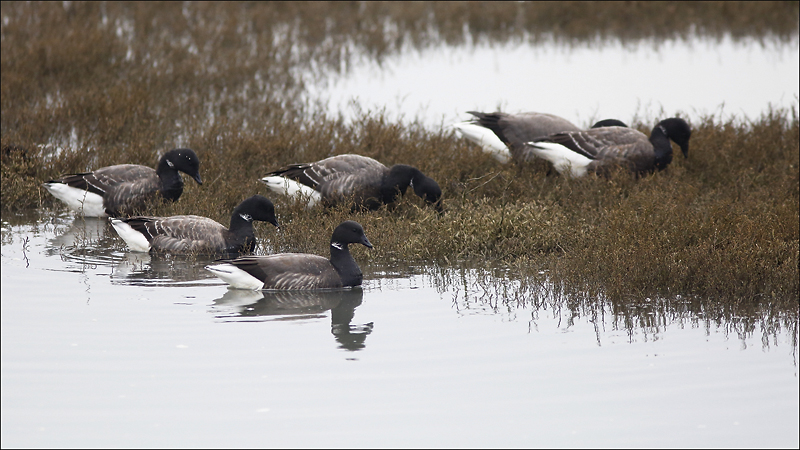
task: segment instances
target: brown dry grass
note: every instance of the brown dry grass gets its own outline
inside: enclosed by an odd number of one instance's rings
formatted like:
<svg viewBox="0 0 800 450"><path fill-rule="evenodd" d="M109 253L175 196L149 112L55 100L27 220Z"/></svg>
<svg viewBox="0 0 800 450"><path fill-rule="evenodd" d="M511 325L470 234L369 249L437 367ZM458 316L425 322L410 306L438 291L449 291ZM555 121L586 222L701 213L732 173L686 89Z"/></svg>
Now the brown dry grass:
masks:
<svg viewBox="0 0 800 450"><path fill-rule="evenodd" d="M355 251L364 268L435 263L444 266L503 268L496 275L523 283L515 294L535 303L545 279L573 298L607 298L619 309L660 307L646 298L696 303L698 309L728 316L770 308L797 324L800 157L797 109L770 111L751 123L707 117L695 119L689 160L678 157L667 171L636 180L621 172L607 179L570 180L548 174L545 164L500 166L452 133L390 123L378 112L365 111L355 123L324 115L301 99L305 84L363 54L378 60L406 45L463 44L465 27L476 40L531 39L579 43L598 38L620 40L686 38L694 31L705 36L786 40L797 35L798 2L626 3L260 3L256 4L44 3L2 3L2 137L2 214L34 207L61 208L39 185L57 175L121 163L155 164L160 153L184 145L200 154L203 187L189 181L180 202L150 211L154 215L200 214L228 224L231 209L245 197L267 191L256 181L267 171L289 163L311 161L342 153L361 153L386 163L411 163L441 183L449 212L440 217L411 195L395 207L353 216L347 210L307 211L273 196L284 229L277 234L270 225L256 228L268 251L305 251L326 254L328 233L341 221L351 217L363 224L376 249ZM649 131L653 123L637 123L641 131Z"/></svg>

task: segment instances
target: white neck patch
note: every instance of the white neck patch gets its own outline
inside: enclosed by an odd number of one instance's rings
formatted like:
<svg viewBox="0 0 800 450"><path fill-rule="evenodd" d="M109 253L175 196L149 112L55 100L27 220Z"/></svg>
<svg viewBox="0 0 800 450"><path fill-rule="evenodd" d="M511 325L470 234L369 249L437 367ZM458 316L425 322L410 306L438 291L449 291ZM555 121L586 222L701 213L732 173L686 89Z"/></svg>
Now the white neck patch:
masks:
<svg viewBox="0 0 800 450"><path fill-rule="evenodd" d="M248 222L250 222L253 220L251 215L244 213L240 213L242 214L239 214L241 218Z"/></svg>
<svg viewBox="0 0 800 450"><path fill-rule="evenodd" d="M173 168L174 166L174 164L170 161L172 160L167 159L166 161L169 167Z"/></svg>
<svg viewBox="0 0 800 450"><path fill-rule="evenodd" d="M343 250L343 246L341 243L335 242L331 242L331 246L339 250Z"/></svg>

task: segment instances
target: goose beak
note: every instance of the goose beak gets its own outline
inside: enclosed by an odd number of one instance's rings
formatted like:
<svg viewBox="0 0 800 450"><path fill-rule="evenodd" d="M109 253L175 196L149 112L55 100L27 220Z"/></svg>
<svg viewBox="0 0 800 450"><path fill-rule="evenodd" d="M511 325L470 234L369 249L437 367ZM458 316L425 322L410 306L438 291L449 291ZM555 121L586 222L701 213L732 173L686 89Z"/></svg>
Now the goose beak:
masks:
<svg viewBox="0 0 800 450"><path fill-rule="evenodd" d="M681 147L681 150L685 158L688 158L688 143L684 145L679 146Z"/></svg>
<svg viewBox="0 0 800 450"><path fill-rule="evenodd" d="M365 235L364 234L362 241L361 239L360 243L368 248L372 249L373 247L373 246L369 241Z"/></svg>
<svg viewBox="0 0 800 450"><path fill-rule="evenodd" d="M200 185L204 184L203 183L201 178L199 172L193 176L193 179Z"/></svg>

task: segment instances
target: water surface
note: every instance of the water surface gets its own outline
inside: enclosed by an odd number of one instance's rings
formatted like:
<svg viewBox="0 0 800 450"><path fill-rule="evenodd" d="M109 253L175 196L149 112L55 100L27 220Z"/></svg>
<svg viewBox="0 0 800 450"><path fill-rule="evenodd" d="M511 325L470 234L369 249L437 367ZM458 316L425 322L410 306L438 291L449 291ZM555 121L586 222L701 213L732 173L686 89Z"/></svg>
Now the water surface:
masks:
<svg viewBox="0 0 800 450"><path fill-rule="evenodd" d="M356 118L359 110L384 110L390 119L419 120L430 129L467 119L466 111L547 112L561 116L581 126L587 126L601 118L617 118L627 122L665 118L679 114L694 119L710 115L726 120L732 117L755 119L770 108L789 107L797 102L800 83L800 41L782 42L701 38L685 40L622 42L612 40L575 46L561 44L535 45L525 42L486 45L438 46L422 50L408 49L379 63L365 58L351 66L344 77L332 77L309 92L310 97L327 99L330 112ZM354 99L361 109L353 107Z"/></svg>
<svg viewBox="0 0 800 450"><path fill-rule="evenodd" d="M797 447L798 438L797 330L734 332L733 327L674 311L654 319L652 327L624 327L622 318L604 306L590 314L545 297L511 301L486 288L485 274L457 267L391 269L362 266L367 277L362 289L321 293L283 293L232 291L201 267L207 262L127 253L104 221L75 219L70 214L35 213L3 219L2 240L2 446L290 446L363 447L386 446L636 446L722 446Z"/></svg>

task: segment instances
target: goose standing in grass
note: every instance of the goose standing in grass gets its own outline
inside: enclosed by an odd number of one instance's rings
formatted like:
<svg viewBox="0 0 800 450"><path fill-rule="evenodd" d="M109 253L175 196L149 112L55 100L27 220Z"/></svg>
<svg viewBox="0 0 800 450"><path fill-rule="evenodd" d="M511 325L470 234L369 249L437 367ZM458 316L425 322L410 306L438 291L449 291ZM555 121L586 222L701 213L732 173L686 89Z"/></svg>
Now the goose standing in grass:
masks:
<svg viewBox="0 0 800 450"><path fill-rule="evenodd" d="M110 219L112 225L119 235L133 251L144 252L185 254L189 253L204 254L224 254L229 255L252 252L255 248L256 242L253 227L254 220L268 222L279 227L272 202L263 196L255 195L241 202L233 211L229 229L209 218L191 215L164 217L146 217L114 218Z"/></svg>
<svg viewBox="0 0 800 450"><path fill-rule="evenodd" d="M438 211L443 211L441 202L442 192L437 182L426 176L418 169L409 165L397 164L389 168L372 158L354 154L344 154L327 158L317 162L302 164L294 164L268 174L261 179L271 191L284 195L307 199L309 208L321 202L328 206L333 206L341 202L353 201L354 209L377 209L383 204L393 203L411 186L415 193Z"/></svg>
<svg viewBox="0 0 800 450"><path fill-rule="evenodd" d="M474 118L468 121L457 123L453 125L462 136L480 145L484 152L491 155L500 162L505 164L512 159L521 160L521 151L527 142L556 133L566 132L581 131L579 127L561 117L546 113L530 112L510 114L500 112L488 113L468 111ZM605 119L594 124L592 128L615 126L628 127L625 123L615 119Z"/></svg>
<svg viewBox="0 0 800 450"><path fill-rule="evenodd" d="M71 209L87 217L117 217L132 214L143 207L148 200L159 195L166 200L177 201L183 192L183 180L178 172L183 172L192 177L198 184L202 184L199 169L199 159L192 149L175 149L166 153L160 160L156 169L140 165L126 164L104 167L91 172L68 175L42 184L54 196L68 205Z"/></svg>
<svg viewBox="0 0 800 450"><path fill-rule="evenodd" d="M574 177L584 176L587 172L606 173L612 166L622 166L637 174L646 173L664 169L672 162L672 149L670 140L678 144L685 158L688 158L688 147L691 131L689 124L681 118L671 118L660 121L653 129L649 138L637 130L621 127L609 127L555 134L528 142L523 150L523 159L538 157L550 161L558 172Z"/></svg>
<svg viewBox="0 0 800 450"><path fill-rule="evenodd" d="M358 243L372 249L372 245L368 240L361 225L353 221L345 221L335 228L330 241L330 260L318 255L298 253L286 253L263 256L248 256L230 260L224 260L205 268L235 288L244 289L327 289L358 286L362 284L363 274L349 251L349 244Z"/></svg>

